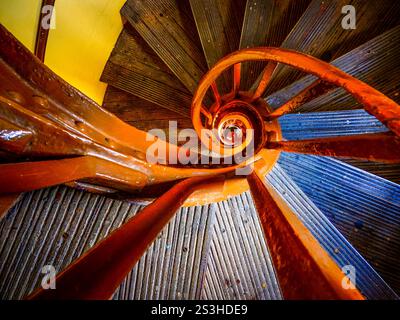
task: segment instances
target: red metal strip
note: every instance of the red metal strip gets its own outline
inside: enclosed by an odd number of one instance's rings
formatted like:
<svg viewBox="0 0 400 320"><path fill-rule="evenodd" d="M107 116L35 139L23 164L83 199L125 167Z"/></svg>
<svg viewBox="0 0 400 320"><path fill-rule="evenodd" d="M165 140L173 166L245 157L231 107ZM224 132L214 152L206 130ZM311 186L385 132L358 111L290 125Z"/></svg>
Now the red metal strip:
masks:
<svg viewBox="0 0 400 320"><path fill-rule="evenodd" d="M373 134L367 134L347 136L343 136L293 141L272 141L267 143L266 148L289 152L326 156L358 159L388 163L400 163L400 137L390 133L377 133Z"/></svg>
<svg viewBox="0 0 400 320"><path fill-rule="evenodd" d="M54 8L55 0L42 0L40 15L38 23L35 46L35 54L43 63L44 61L49 31L49 28L44 28L42 22L45 17L50 13L43 10L47 6L53 6Z"/></svg>
<svg viewBox="0 0 400 320"><path fill-rule="evenodd" d="M195 130L200 134L203 127L200 116L200 110L202 105L203 99L212 83L227 69L236 64L251 60L258 61L270 60L291 66L301 71L309 73L319 78L323 81L329 84L341 87L351 94L363 105L365 110L373 115L395 133L400 136L400 106L395 102L377 90L371 87L365 83L347 74L336 67L323 61L308 55L291 50L281 48L263 47L258 48L244 49L235 52L225 57L216 63L203 77L194 95L192 103L192 119ZM202 142L207 145L208 139L203 138Z"/></svg>
<svg viewBox="0 0 400 320"><path fill-rule="evenodd" d="M264 233L284 297L286 299L364 299L357 289L346 289L342 287L342 282L345 277L339 268L308 230L279 196L265 181L264 177L259 176L255 171L248 177L248 181Z"/></svg>
<svg viewBox="0 0 400 320"><path fill-rule="evenodd" d="M273 74L275 72L277 64L275 61L269 61L265 67L262 73L261 78L256 89L255 90L252 98L252 102L260 98L264 93L268 85L269 84Z"/></svg>
<svg viewBox="0 0 400 320"><path fill-rule="evenodd" d="M241 63L238 63L234 65L234 71L233 88L233 92L235 96L239 93L240 88L241 74Z"/></svg>

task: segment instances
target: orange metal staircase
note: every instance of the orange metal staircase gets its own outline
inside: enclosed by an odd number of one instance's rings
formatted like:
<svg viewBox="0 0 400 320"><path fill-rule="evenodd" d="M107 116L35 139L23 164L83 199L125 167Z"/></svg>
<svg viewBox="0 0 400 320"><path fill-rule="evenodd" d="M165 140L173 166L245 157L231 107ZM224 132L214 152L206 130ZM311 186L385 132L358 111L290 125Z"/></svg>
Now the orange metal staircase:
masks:
<svg viewBox="0 0 400 320"><path fill-rule="evenodd" d="M120 12L127 21L101 79L132 96L115 91L118 98L144 104L131 113L117 103L113 110L106 98L102 108L57 76L26 49L3 26L0 32L1 44L0 79L0 148L4 157L1 165L0 194L6 196L62 184L128 201L157 199L106 236L57 275L57 290L38 289L29 295L28 299L109 299L182 205L205 205L230 199L250 190L264 235L282 297L288 299L359 299L397 296L386 284L377 285L382 292L368 291L366 282L351 289L343 286L346 276L322 239L325 232L334 241L341 239L336 230L322 218L321 230L298 212L318 212L305 196L295 206L306 203L304 208L295 207L271 180L281 175L278 160L285 152L376 162L383 168L400 163L400 108L396 94L389 89L379 90L379 79L370 82L358 80L356 70L335 60L348 51L357 65L358 47L365 43L373 46L382 36L386 43L400 34L397 17L400 6L384 0L379 8L369 3L354 1L365 12L356 31L329 33L340 18L342 1L220 1L217 5L210 1L139 1L129 0ZM355 102L386 127L388 131L291 140L285 140L280 118L320 99L335 96L338 92ZM209 165L187 165L171 163L169 155L196 152L182 144L156 140L166 151L157 164L148 163L146 155L153 141L143 129L157 128L156 123L167 126L170 120L182 119L181 129L189 117L202 145L206 146ZM213 165L213 159L232 158L245 151L251 142L255 146L240 163ZM371 28L368 19L389 15L384 26ZM360 259L365 278L375 271ZM379 69L381 59L369 60L371 68ZM158 113L164 116L163 121L151 123ZM246 168L248 175L238 175L237 170ZM224 135L228 129L234 137L231 141ZM231 142L238 137L246 137L238 144ZM301 79L299 71L310 75ZM210 135L203 135L204 130L213 130ZM205 154L199 152L194 155L199 159ZM247 129L255 134L249 138ZM398 54L398 49L387 53ZM294 90L290 83L298 84Z"/></svg>

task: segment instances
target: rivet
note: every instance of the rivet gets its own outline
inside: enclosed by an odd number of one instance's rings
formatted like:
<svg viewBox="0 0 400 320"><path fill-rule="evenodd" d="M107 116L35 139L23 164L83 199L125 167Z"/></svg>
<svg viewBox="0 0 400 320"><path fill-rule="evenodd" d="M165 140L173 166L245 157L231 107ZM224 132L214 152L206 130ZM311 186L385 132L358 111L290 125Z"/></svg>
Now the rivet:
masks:
<svg viewBox="0 0 400 320"><path fill-rule="evenodd" d="M7 94L10 99L15 102L20 104L24 104L25 100L23 96L19 93L15 91L10 91L12 90L8 91L7 90Z"/></svg>

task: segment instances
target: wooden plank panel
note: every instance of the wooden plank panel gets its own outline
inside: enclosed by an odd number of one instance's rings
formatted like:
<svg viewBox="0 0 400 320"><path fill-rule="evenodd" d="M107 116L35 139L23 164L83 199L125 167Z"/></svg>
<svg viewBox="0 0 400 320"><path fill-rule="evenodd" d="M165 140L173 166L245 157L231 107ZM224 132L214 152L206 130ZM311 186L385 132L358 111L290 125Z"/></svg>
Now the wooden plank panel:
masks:
<svg viewBox="0 0 400 320"><path fill-rule="evenodd" d="M240 36L246 0L221 0L216 2L212 0L190 0L190 3L199 34L208 67L211 69L216 62L228 54L239 49ZM223 93L227 93L232 87L232 72L226 72L219 83Z"/></svg>
<svg viewBox="0 0 400 320"><path fill-rule="evenodd" d="M395 26L399 24L400 8L400 2L395 2L391 0L372 1L358 0L354 0L351 4L356 8L357 18L356 29L352 29L346 30L341 27L341 23L344 16L342 13L342 7L349 4L349 0L313 0L310 5L282 44L282 47L299 51L309 54L326 61L331 61ZM274 78L267 92L271 93L291 83L299 77L300 73L281 65Z"/></svg>
<svg viewBox="0 0 400 320"><path fill-rule="evenodd" d="M177 139L177 135L170 135L169 126L171 121L176 121L177 127L177 134L179 134L180 130L193 127L190 118L181 115L173 111L161 107L148 101L113 87L109 85L104 100L103 107L115 114L122 120L139 129L144 131L148 131L152 129L162 129L166 134L166 138L176 141L172 139Z"/></svg>
<svg viewBox="0 0 400 320"><path fill-rule="evenodd" d="M246 6L239 48L242 49L263 46L279 47L297 22L309 4L311 0L298 0L294 1L288 0L266 0L262 1L254 0L248 0ZM249 89L255 82L265 66L264 62L249 62L243 64L243 71L242 82L243 88Z"/></svg>
<svg viewBox="0 0 400 320"><path fill-rule="evenodd" d="M42 277L41 268L45 265L53 264L56 270L61 270L138 212L143 207L137 204L120 201L60 186L53 188L26 193L12 215L0 222L0 299L21 299L40 284ZM205 266L205 257L208 253L209 232L214 221L215 205L182 208L166 227L140 260L115 294L114 299L199 299ZM173 277L173 272L183 276Z"/></svg>
<svg viewBox="0 0 400 320"><path fill-rule="evenodd" d="M174 111L184 117L190 118L190 107L192 95L182 84L154 52L137 33L137 32L130 27L126 27L122 32L106 65L102 75L101 80L109 84L139 97L161 107Z"/></svg>
<svg viewBox="0 0 400 320"><path fill-rule="evenodd" d="M194 92L201 77L207 69L205 60L197 34L196 27L187 1L171 0L128 0L121 10L121 13L171 70L182 83L190 92Z"/></svg>

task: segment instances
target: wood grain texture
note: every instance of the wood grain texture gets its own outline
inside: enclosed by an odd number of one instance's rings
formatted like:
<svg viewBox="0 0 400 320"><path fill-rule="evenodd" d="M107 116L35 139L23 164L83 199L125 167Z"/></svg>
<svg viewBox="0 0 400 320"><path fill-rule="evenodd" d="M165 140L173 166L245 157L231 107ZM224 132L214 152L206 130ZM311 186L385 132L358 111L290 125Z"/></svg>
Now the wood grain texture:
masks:
<svg viewBox="0 0 400 320"><path fill-rule="evenodd" d="M311 0L298 0L294 1L288 0L265 0L261 1L253 0L248 0L246 6L241 35L239 48L242 49L253 47L266 46L279 47L290 32L309 4ZM243 71L242 82L243 88L248 89L253 85L262 71L265 65L263 62L249 62L243 64Z"/></svg>
<svg viewBox="0 0 400 320"><path fill-rule="evenodd" d="M191 7L208 66L211 69L215 63L226 55L239 49L239 43L246 0L222 0L216 2L212 0L190 0ZM227 93L232 87L232 72L225 72L218 83L223 93Z"/></svg>
<svg viewBox="0 0 400 320"><path fill-rule="evenodd" d="M344 276L343 272L306 227L271 185L256 170L247 177L251 192L270 251L276 272L284 298L290 300L294 299L353 300L363 300L364 298L357 289L348 290L342 286Z"/></svg>
<svg viewBox="0 0 400 320"><path fill-rule="evenodd" d="M204 284L202 290L202 299L216 299L249 300L253 299L268 300L282 299L281 291L276 276L269 250L264 238L262 228L249 191L240 195L215 204L216 210L213 227L210 250L207 260L207 265Z"/></svg>
<svg viewBox="0 0 400 320"><path fill-rule="evenodd" d="M398 81L398 75L400 71L400 66L398 62L400 58L400 48L398 44L400 41L400 26L396 26L372 39L332 61L331 64L354 77L365 82L398 103L400 103L400 85ZM363 107L350 95L343 88L335 88L331 91L323 94L314 98L300 106L296 111L300 112L338 111L342 110L359 109ZM266 98L269 105L274 109L280 107L312 83L316 79L313 75L308 75L273 93Z"/></svg>
<svg viewBox="0 0 400 320"><path fill-rule="evenodd" d="M147 101L156 108L162 107L173 111L177 113L182 117L190 117L191 92L183 85L133 28L127 25L121 33L102 74L101 80L115 87L130 93Z"/></svg>
<svg viewBox="0 0 400 320"><path fill-rule="evenodd" d="M148 131L152 129L160 129L164 131L168 140L178 139L176 135L170 136L169 126L171 121L176 121L177 127L177 135L182 129L193 128L190 118L181 115L175 112L159 106L153 103L113 87L109 85L104 98L103 107L117 116L124 121L137 128L144 131Z"/></svg>
<svg viewBox="0 0 400 320"><path fill-rule="evenodd" d="M222 177L215 176L210 178L196 177L180 181L169 190L135 215L76 260L65 269L57 274L57 290L50 290L40 287L26 298L29 300L69 300L73 299L84 300L107 300L111 298L124 279L136 264L183 204L186 198L201 186L212 181L220 181Z"/></svg>
<svg viewBox="0 0 400 320"><path fill-rule="evenodd" d="M206 63L202 51L196 28L188 1L170 0L128 0L121 10L121 13L169 68L190 92L194 92L201 77L207 69Z"/></svg>
<svg viewBox="0 0 400 320"><path fill-rule="evenodd" d="M283 48L291 49L309 54L328 62L333 60L362 44L399 24L400 8L400 2L395 2L391 0L372 1L356 0L351 1L345 0L313 0L304 13L298 21L282 44ZM300 77L301 73L294 71L288 67L282 66L277 72L267 92L269 94L289 84ZM344 16L341 12L342 7L350 4L356 7L357 19L356 29L345 30L341 27L341 23Z"/></svg>
<svg viewBox="0 0 400 320"><path fill-rule="evenodd" d="M25 194L11 215L0 222L0 298L5 299L21 299L32 291L35 287L39 286L42 278L41 268L47 264L53 264L58 271L63 269L143 208L140 204L113 200L106 197L60 186ZM215 205L181 208L170 223L165 227L116 292L114 299L200 299L201 281L204 273L206 257L209 253L207 244L215 213Z"/></svg>

